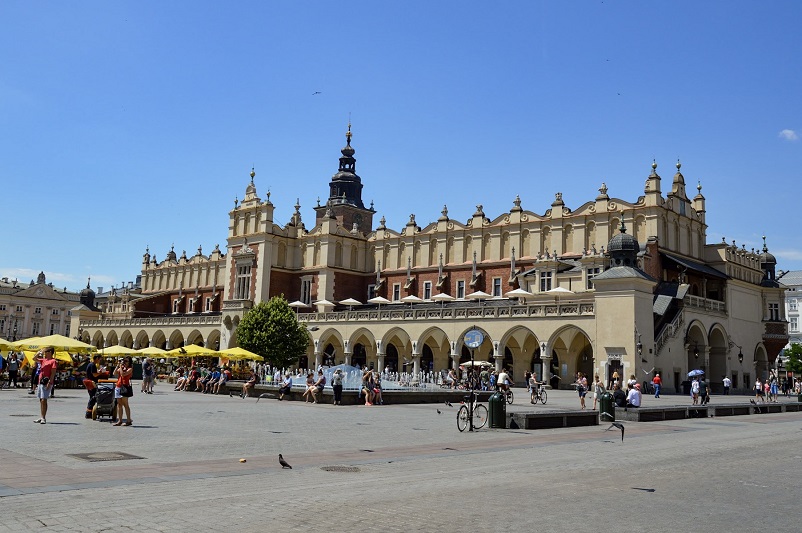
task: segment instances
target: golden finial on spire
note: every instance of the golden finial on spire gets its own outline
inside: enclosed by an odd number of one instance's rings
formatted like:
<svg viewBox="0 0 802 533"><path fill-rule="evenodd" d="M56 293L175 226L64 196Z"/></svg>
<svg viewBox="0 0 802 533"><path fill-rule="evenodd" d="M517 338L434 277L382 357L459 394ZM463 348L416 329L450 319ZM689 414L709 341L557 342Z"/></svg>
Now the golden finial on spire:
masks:
<svg viewBox="0 0 802 533"><path fill-rule="evenodd" d="M255 167L252 167L252 169L250 173L251 180L252 184L255 177L256 173L255 172Z"/></svg>

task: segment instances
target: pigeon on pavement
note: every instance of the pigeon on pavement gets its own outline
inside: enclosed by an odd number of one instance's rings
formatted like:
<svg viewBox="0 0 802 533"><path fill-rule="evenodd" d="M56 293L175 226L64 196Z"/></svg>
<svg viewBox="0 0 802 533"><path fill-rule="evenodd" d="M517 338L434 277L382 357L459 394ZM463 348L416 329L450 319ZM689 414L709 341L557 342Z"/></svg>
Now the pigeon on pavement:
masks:
<svg viewBox="0 0 802 533"><path fill-rule="evenodd" d="M292 469L292 466L287 463L284 459L282 455L283 454L279 454L279 462L284 470L284 468Z"/></svg>
<svg viewBox="0 0 802 533"><path fill-rule="evenodd" d="M625 429L624 425L618 422L612 422L611 426L604 431L608 431L615 427L621 430L621 434L622 442L624 439L624 435Z"/></svg>

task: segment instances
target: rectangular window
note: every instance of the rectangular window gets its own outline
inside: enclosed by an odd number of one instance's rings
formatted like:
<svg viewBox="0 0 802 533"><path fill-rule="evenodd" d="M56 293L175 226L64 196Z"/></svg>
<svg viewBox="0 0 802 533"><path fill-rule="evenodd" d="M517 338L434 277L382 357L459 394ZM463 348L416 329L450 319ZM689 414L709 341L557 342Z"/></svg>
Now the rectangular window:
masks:
<svg viewBox="0 0 802 533"><path fill-rule="evenodd" d="M394 284L393 286L392 301L400 301L400 284Z"/></svg>
<svg viewBox="0 0 802 533"><path fill-rule="evenodd" d="M206 297L205 300L205 305L204 309L207 313L212 311L212 298L210 297Z"/></svg>
<svg viewBox="0 0 802 533"><path fill-rule="evenodd" d="M551 290L552 286L552 272L540 272L540 292L545 292Z"/></svg>
<svg viewBox="0 0 802 533"><path fill-rule="evenodd" d="M426 281L423 285L423 299L426 300L430 300L432 295L432 282L430 281Z"/></svg>
<svg viewBox="0 0 802 533"><path fill-rule="evenodd" d="M501 297L502 295L501 290L502 292L501 278L497 277L492 279L492 296L495 297Z"/></svg>
<svg viewBox="0 0 802 533"><path fill-rule="evenodd" d="M594 288L592 281L594 277L600 273L601 269L599 267L587 268L587 289L590 290Z"/></svg>
<svg viewBox="0 0 802 533"><path fill-rule="evenodd" d="M42 308L40 307L35 307L34 313L37 314L41 314L42 312Z"/></svg>
<svg viewBox="0 0 802 533"><path fill-rule="evenodd" d="M456 298L459 299L464 299L465 297L465 281L463 280L458 280L457 283L457 291Z"/></svg>
<svg viewBox="0 0 802 533"><path fill-rule="evenodd" d="M70 326L68 323L65 328L65 336L70 336Z"/></svg>
<svg viewBox="0 0 802 533"><path fill-rule="evenodd" d="M52 309L52 313L51 314L55 316L59 315L59 309Z"/></svg>
<svg viewBox="0 0 802 533"><path fill-rule="evenodd" d="M238 265L236 272L235 295L235 299L245 300L250 298L251 290L250 292L251 284L251 264L246 265Z"/></svg>
<svg viewBox="0 0 802 533"><path fill-rule="evenodd" d="M790 317L789 320L789 332L795 333L799 331L799 321L798 317Z"/></svg>
<svg viewBox="0 0 802 533"><path fill-rule="evenodd" d="M40 327L42 325L38 322L34 322L32 325L32 335L35 336L40 334Z"/></svg>
<svg viewBox="0 0 802 533"><path fill-rule="evenodd" d="M6 305L4 304L0 304L0 311L6 311Z"/></svg>
<svg viewBox="0 0 802 533"><path fill-rule="evenodd" d="M53 335L57 333L57 324L55 323L51 323L50 328L50 335Z"/></svg>
<svg viewBox="0 0 802 533"><path fill-rule="evenodd" d="M16 308L16 312L19 313L23 312L23 306L21 305L17 305Z"/></svg>
<svg viewBox="0 0 802 533"><path fill-rule="evenodd" d="M371 300L371 299L376 297L376 293L375 284L369 284L367 290L367 300Z"/></svg>
<svg viewBox="0 0 802 533"><path fill-rule="evenodd" d="M779 319L779 304L777 303L770 303L768 304L769 312L769 320L774 321L778 321Z"/></svg>
<svg viewBox="0 0 802 533"><path fill-rule="evenodd" d="M0 333L4 332L5 330L5 326L6 324L5 319L0 319ZM9 336L10 338L10 335Z"/></svg>
<svg viewBox="0 0 802 533"><path fill-rule="evenodd" d="M179 307L180 303L178 299L177 299L173 301L173 313L176 314L179 312Z"/></svg>
<svg viewBox="0 0 802 533"><path fill-rule="evenodd" d="M311 305L311 297L312 279L301 279L301 294L300 301L308 305Z"/></svg>
<svg viewBox="0 0 802 533"><path fill-rule="evenodd" d="M789 300L789 310L792 311L797 311L798 307L797 301L796 299L793 299Z"/></svg>

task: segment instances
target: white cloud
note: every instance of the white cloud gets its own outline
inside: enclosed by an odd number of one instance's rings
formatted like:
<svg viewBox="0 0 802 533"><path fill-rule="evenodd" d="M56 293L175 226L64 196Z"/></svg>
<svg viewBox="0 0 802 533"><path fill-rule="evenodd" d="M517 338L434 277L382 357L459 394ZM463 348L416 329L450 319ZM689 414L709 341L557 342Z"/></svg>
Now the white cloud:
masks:
<svg viewBox="0 0 802 533"><path fill-rule="evenodd" d="M52 283L58 287L66 286L70 289L75 287L82 288L86 285L86 278L79 279L73 274L49 271L44 271L47 283ZM31 280L36 281L40 271L28 268L12 267L0 267L0 277L6 277L10 280L18 280L20 284L28 284ZM91 274L92 286L114 284L117 278L113 276L100 274Z"/></svg>
<svg viewBox="0 0 802 533"><path fill-rule="evenodd" d="M794 141L798 140L798 136L796 132L794 130L788 129L784 129L779 133L779 137L789 141Z"/></svg>

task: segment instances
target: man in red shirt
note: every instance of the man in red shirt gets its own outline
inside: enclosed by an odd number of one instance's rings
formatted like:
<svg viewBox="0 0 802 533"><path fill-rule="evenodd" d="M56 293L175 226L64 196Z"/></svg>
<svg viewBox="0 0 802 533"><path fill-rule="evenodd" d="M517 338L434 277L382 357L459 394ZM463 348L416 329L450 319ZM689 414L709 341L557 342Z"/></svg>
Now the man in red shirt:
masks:
<svg viewBox="0 0 802 533"><path fill-rule="evenodd" d="M39 382L37 388L37 396L40 400L40 408L41 418L35 421L35 423L46 424L47 400L50 396L54 385L55 377L57 370L57 362L54 358L54 347L48 346L43 348L37 356L37 359L40 363Z"/></svg>
<svg viewBox="0 0 802 533"><path fill-rule="evenodd" d="M653 383L655 391L655 398L659 398L662 384L662 381L659 373L656 373L653 379Z"/></svg>

